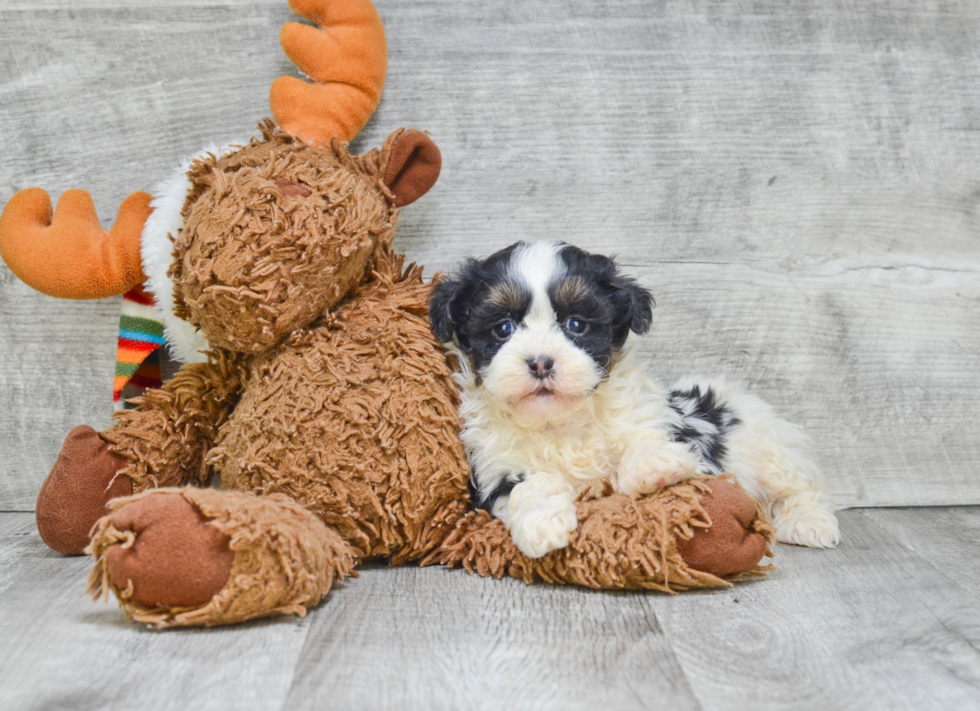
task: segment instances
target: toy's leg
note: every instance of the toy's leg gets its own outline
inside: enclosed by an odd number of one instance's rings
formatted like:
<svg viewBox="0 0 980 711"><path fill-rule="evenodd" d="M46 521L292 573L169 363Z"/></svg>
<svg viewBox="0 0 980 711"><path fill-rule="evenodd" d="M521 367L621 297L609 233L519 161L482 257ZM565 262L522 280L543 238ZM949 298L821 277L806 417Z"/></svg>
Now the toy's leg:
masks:
<svg viewBox="0 0 980 711"><path fill-rule="evenodd" d="M479 511L466 515L442 546L423 560L423 564L441 563L460 566L484 576L512 576L529 583L538 580L578 584L594 588L649 589L670 590L726 586L722 576L756 573L772 539L772 530L759 506L747 493L723 478L694 480L663 489L646 496L632 497L612 492L611 488L581 497L577 504L579 524L566 547L532 560L518 551L502 521Z"/></svg>
<svg viewBox="0 0 980 711"><path fill-rule="evenodd" d="M241 368L235 356L217 351L208 362L186 365L159 389L151 389L132 401L137 404L135 409L117 412L114 416L118 423L100 434L111 445L112 451L126 461L125 473L134 481L134 492L156 487L179 486L188 483L208 484L212 472L205 462L205 455L212 446L221 426L227 419L240 391Z"/></svg>
<svg viewBox="0 0 980 711"><path fill-rule="evenodd" d="M208 482L211 472L204 464L204 455L213 442L219 426L227 419L228 409L236 396L239 382L237 369L229 359L219 356L212 362L186 366L160 389L147 391L135 409L117 413L115 426L99 434L87 426L75 427L67 437L57 461L41 489L36 506L37 528L44 542L59 553L81 555L89 541L89 535L95 522L107 513L105 506L110 499L150 488Z"/></svg>
<svg viewBox="0 0 980 711"><path fill-rule="evenodd" d="M329 591L334 581L352 573L354 558L351 547L314 515L283 495L259 496L244 493L187 487L182 489L155 489L111 502L112 512L97 523L90 550L96 562L89 579L89 591L96 597L113 591L128 617L160 627L221 625L281 613L303 614Z"/></svg>

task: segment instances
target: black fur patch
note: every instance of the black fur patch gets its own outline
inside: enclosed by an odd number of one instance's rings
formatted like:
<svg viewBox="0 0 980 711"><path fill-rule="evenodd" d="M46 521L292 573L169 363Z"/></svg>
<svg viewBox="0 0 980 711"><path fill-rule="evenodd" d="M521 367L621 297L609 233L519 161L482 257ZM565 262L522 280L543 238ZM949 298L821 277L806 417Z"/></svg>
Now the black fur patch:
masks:
<svg viewBox="0 0 980 711"><path fill-rule="evenodd" d="M565 265L565 276L548 291L556 311L566 306L555 300L562 300L562 294L581 294L580 303L584 306L593 306L600 300L608 321L603 325L609 334L611 350L619 350L623 346L630 331L643 335L651 326L654 300L651 294L631 279L620 274L614 260L603 255L592 254L571 245L565 245L559 253ZM575 288L562 287L562 283L571 283ZM559 323L565 321L559 312Z"/></svg>
<svg viewBox="0 0 980 711"><path fill-rule="evenodd" d="M492 360L504 343L493 335L493 328L504 320L511 320L518 324L523 320L531 304L531 292L508 279L508 269L513 251L522 243L516 243L482 260L470 259L465 262L457 276L438 283L430 298L430 320L434 333L441 342L449 342L455 336L460 346L470 357L473 367L477 371Z"/></svg>
<svg viewBox="0 0 980 711"><path fill-rule="evenodd" d="M718 400L715 392L710 387L703 392L696 384L692 389L671 391L669 398L670 405L681 417L681 425L672 428L671 436L674 441L687 443L702 460L708 464L714 475L723 472L721 463L727 452L725 441L727 433L740 423L726 404Z"/></svg>
<svg viewBox="0 0 980 711"><path fill-rule="evenodd" d="M482 498L479 493L476 471L471 468L471 476L468 482L468 487L473 510L484 510L492 514L492 510L497 501L504 496L508 496L516 485L525 479L525 474L521 473L502 478L493 490Z"/></svg>

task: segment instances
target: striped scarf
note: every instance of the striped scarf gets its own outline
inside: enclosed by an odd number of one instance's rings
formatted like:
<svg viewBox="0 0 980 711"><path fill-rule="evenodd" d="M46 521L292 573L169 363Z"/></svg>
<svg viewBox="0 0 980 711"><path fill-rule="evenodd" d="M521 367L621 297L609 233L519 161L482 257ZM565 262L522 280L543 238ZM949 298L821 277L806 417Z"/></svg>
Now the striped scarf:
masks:
<svg viewBox="0 0 980 711"><path fill-rule="evenodd" d="M130 398L139 396L146 388L158 388L162 385L159 347L165 343L162 323L155 313L153 297L140 285L123 295L118 342L113 394L114 408L118 410L133 407L127 402Z"/></svg>

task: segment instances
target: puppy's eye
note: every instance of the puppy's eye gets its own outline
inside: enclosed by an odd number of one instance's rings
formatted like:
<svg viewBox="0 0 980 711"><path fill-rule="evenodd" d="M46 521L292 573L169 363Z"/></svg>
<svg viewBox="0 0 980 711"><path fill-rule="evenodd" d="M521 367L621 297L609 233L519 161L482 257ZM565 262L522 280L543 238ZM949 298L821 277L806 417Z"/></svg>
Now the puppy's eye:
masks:
<svg viewBox="0 0 980 711"><path fill-rule="evenodd" d="M500 340L506 340L514 333L515 327L514 323L511 321L504 321L494 326L492 330L494 336Z"/></svg>
<svg viewBox="0 0 980 711"><path fill-rule="evenodd" d="M568 332L577 335L582 335L588 330L588 323L576 317L569 317L565 323L565 327Z"/></svg>

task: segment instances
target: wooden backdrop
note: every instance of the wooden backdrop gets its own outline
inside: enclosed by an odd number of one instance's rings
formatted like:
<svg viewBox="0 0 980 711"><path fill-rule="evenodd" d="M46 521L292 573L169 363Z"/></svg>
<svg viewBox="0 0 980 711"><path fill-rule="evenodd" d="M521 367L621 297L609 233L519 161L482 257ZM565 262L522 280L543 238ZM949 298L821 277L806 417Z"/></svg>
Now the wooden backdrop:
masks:
<svg viewBox="0 0 980 711"><path fill-rule="evenodd" d="M400 125L427 129L444 152L444 172L434 191L404 212L397 244L431 273L521 239L560 238L588 249L612 253L658 297L654 326L643 348L652 370L665 381L693 371L739 378L810 432L839 504L849 506L980 503L980 5L974 2L665 2L376 0L388 31L390 69L382 105L355 145L368 149ZM162 0L134 10L132 0L0 0L0 205L18 189L38 185L56 196L70 187L89 189L107 227L125 195L165 178L181 158L209 143L245 136L268 111L267 90L274 76L294 72L277 45L278 27L292 16L283 0ZM29 510L68 430L77 423L108 425L119 302L63 302L35 293L0 265L0 510Z"/></svg>

